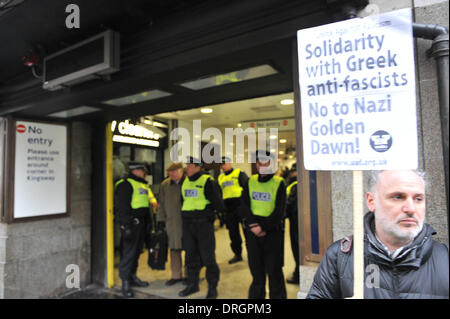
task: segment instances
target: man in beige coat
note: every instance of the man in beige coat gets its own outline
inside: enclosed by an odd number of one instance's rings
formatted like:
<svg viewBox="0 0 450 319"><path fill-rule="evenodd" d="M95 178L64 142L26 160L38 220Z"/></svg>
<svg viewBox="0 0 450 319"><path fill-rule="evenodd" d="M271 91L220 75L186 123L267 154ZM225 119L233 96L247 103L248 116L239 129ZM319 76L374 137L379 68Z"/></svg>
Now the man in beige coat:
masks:
<svg viewBox="0 0 450 319"><path fill-rule="evenodd" d="M163 229L165 226L169 239L170 259L171 271L172 275L171 279L166 282L167 287L183 280L182 273L182 229L181 206L181 186L185 177L183 167L181 163L172 163L167 169L168 178L163 181L160 188L159 199L159 210L157 215L158 227Z"/></svg>

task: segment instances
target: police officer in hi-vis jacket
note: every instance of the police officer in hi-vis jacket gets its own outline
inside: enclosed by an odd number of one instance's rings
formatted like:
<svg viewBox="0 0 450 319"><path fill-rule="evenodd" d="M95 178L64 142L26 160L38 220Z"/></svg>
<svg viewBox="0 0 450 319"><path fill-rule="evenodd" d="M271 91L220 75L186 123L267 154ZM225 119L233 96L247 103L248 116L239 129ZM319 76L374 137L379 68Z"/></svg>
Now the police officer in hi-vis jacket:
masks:
<svg viewBox="0 0 450 319"><path fill-rule="evenodd" d="M244 172L239 169L234 169L231 163L231 159L227 157L222 157L221 168L223 172L218 178L218 182L222 192L222 197L226 208L225 215L225 221L231 242L231 248L235 256L228 262L231 264L242 261L242 241L239 228L239 225L241 221L239 211L242 205L242 197L243 185L247 184L248 180L248 176Z"/></svg>
<svg viewBox="0 0 450 319"><path fill-rule="evenodd" d="M115 187L115 208L121 231L120 253L119 276L122 280L122 291L125 297L133 297L132 286L145 287L149 284L138 279L136 275L139 257L143 249L145 239L152 228L152 220L150 214L150 202L156 210L157 202L145 179L147 172L144 163L129 162L130 175L116 182Z"/></svg>
<svg viewBox="0 0 450 319"><path fill-rule="evenodd" d="M223 211L224 207L219 188L212 177L201 170L202 162L198 159L189 157L186 166L186 176L181 187L181 194L182 206L181 211L183 227L183 247L186 253L185 262L187 268L188 286L178 294L182 297L187 296L199 291L199 274L202 266L206 266L206 279L208 283L208 292L206 298L211 299L216 299L218 294L217 289L220 271L216 261L215 252L215 244L214 223L216 211Z"/></svg>
<svg viewBox="0 0 450 319"><path fill-rule="evenodd" d="M271 299L286 299L286 288L282 269L284 256L284 216L286 200L286 188L282 178L275 175L276 158L267 151L256 151L256 167L258 174L252 175L243 191L243 201L247 208L243 212L244 233L246 237L249 267L253 278L249 291L249 299L265 299L266 274L269 279L269 295Z"/></svg>

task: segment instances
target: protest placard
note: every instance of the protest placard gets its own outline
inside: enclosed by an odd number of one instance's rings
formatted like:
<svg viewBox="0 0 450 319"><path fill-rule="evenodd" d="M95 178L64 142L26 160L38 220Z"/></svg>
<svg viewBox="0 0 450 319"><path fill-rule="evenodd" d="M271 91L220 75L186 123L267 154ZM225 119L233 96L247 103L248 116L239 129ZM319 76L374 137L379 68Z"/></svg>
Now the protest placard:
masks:
<svg viewBox="0 0 450 319"><path fill-rule="evenodd" d="M417 168L418 162L414 52L410 8L368 17L353 19L298 31L298 44L299 76L303 133L304 162L306 170L359 170Z"/></svg>

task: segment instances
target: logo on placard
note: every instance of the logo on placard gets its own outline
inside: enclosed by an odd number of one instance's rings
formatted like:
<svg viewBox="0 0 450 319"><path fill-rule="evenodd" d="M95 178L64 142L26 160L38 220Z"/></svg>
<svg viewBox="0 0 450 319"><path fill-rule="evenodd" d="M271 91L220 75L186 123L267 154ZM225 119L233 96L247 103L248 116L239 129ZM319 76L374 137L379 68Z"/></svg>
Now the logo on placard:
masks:
<svg viewBox="0 0 450 319"><path fill-rule="evenodd" d="M391 135L387 132L382 130L379 130L372 134L370 138L370 144L372 148L373 149L377 152L384 152L390 149L392 145L393 140Z"/></svg>
<svg viewBox="0 0 450 319"><path fill-rule="evenodd" d="M21 124L18 124L16 127L16 131L19 133L24 133L26 132L26 128L25 125Z"/></svg>

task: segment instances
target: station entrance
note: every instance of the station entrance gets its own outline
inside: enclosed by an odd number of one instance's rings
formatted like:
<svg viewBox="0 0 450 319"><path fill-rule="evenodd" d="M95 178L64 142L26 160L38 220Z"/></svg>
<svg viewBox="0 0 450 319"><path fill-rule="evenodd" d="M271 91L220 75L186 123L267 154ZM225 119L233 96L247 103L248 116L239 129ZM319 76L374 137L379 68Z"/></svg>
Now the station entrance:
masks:
<svg viewBox="0 0 450 319"><path fill-rule="evenodd" d="M296 166L299 141L296 134L296 115L293 91L280 94L276 94L162 113L112 121L108 144L112 140L112 166L114 182L127 175L127 164L131 161L145 162L149 172L147 179L154 195L158 198L161 183L167 177L166 170L171 163L178 161L185 162L180 153L192 155L197 144L200 155L206 145L211 145L216 159L225 156L232 158L233 168L239 168L249 176L256 173L255 165L251 159L256 149L262 145L277 157L277 175L283 177L286 183L290 183L293 170L297 174ZM247 299L251 276L247 261L244 234L240 228L243 241L243 261L232 265L227 262L234 256L230 246L230 239L226 227L217 219L215 223L216 247L216 256L221 272L221 279L219 283L219 298L238 298ZM303 177L308 179L306 189L312 190L307 203L298 207L310 207L308 211L300 210L302 219L308 221L307 229L302 223L301 239L303 247L308 247L302 254L303 264L314 266L320 259L320 239L327 238L321 234L324 230L323 211L320 215L317 209L323 209L318 200L326 195L323 189L317 188L317 173L312 172L306 177L304 170ZM147 264L148 253L146 249L139 259L138 277L151 283L149 287L136 289L144 292L170 298L178 298L178 292L183 289L182 283L168 287L164 283L171 278L169 259L164 271L152 270ZM114 238L109 237L107 245L113 245L114 257L109 256L107 266L112 277L109 281L110 286L120 287L121 281L118 275L120 232L116 221L110 221L107 226L115 229L106 231ZM290 238L290 221L285 219L285 231L284 274L286 279L291 278L296 268ZM216 180L221 172L219 163L203 163L204 170ZM296 298L299 291L299 284L287 284L288 298ZM235 79L239 72L233 72L225 75L217 75L212 83L218 83L222 79ZM190 146L187 152L173 153L173 146ZM158 210L152 212L153 225L156 225ZM132 99L144 98L148 93L132 95ZM203 298L202 286L199 293L194 294L192 298ZM232 90L234 81L227 81L226 85ZM176 133L181 130L189 134L182 136ZM237 131L243 132L244 139L238 137ZM227 132L233 132L231 139L226 137ZM262 144L259 132L264 132ZM202 280L201 285L207 286L206 280ZM200 275L204 279L205 268ZM109 100L113 104L117 101Z"/></svg>
<svg viewBox="0 0 450 319"><path fill-rule="evenodd" d="M233 168L239 168L249 176L256 173L254 164L252 165L251 158L256 146L251 144L252 140L257 138L257 129L264 129L267 149L276 155L278 162L277 175L281 176L288 182L291 169L295 168L296 154L295 121L293 92L286 93L172 112L163 113L142 117L133 124L128 120L121 122L113 122L111 129L113 133L113 159L114 181L126 176L126 168L129 161L144 161L149 169L148 181L154 194L158 199L161 182L166 176L166 168L174 161L173 146L178 143L191 143L190 155L194 151L195 141L199 142L199 149L207 144L215 146L220 152L217 157L226 156L232 158ZM251 283L251 274L248 266L244 235L241 228L241 237L243 241L243 261L233 264L227 262L234 256L230 244L230 239L226 226L217 218L215 224L216 248L216 256L221 272L221 279L219 283L219 298L233 298L244 299L248 298L248 289ZM152 270L147 264L148 254L146 249L139 259L138 278L150 282L150 287L136 289L140 291L177 299L179 291L183 289L182 282L168 288L164 283L171 278L170 267L170 255L164 271ZM136 125L149 131L146 136L156 136L158 142L151 146L150 140L124 140L120 138L126 125ZM286 218L284 269L286 278L290 278L295 269L295 265L289 237L289 222ZM117 288L121 283L118 273L120 233L116 221L114 227L114 284ZM221 172L219 163L203 163L204 170L216 180ZM247 132L241 146L237 136L231 141L225 137L228 130ZM297 298L298 284L287 284L288 298ZM201 290L191 298L202 298L206 280L201 280ZM188 136L176 136L176 128L189 132ZM152 219L155 226L157 211L155 211ZM204 268L200 276L204 279ZM121 130L117 129L117 125L121 125ZM207 137L207 132L214 133ZM189 137L191 141L185 141ZM200 132L201 136L196 136Z"/></svg>

